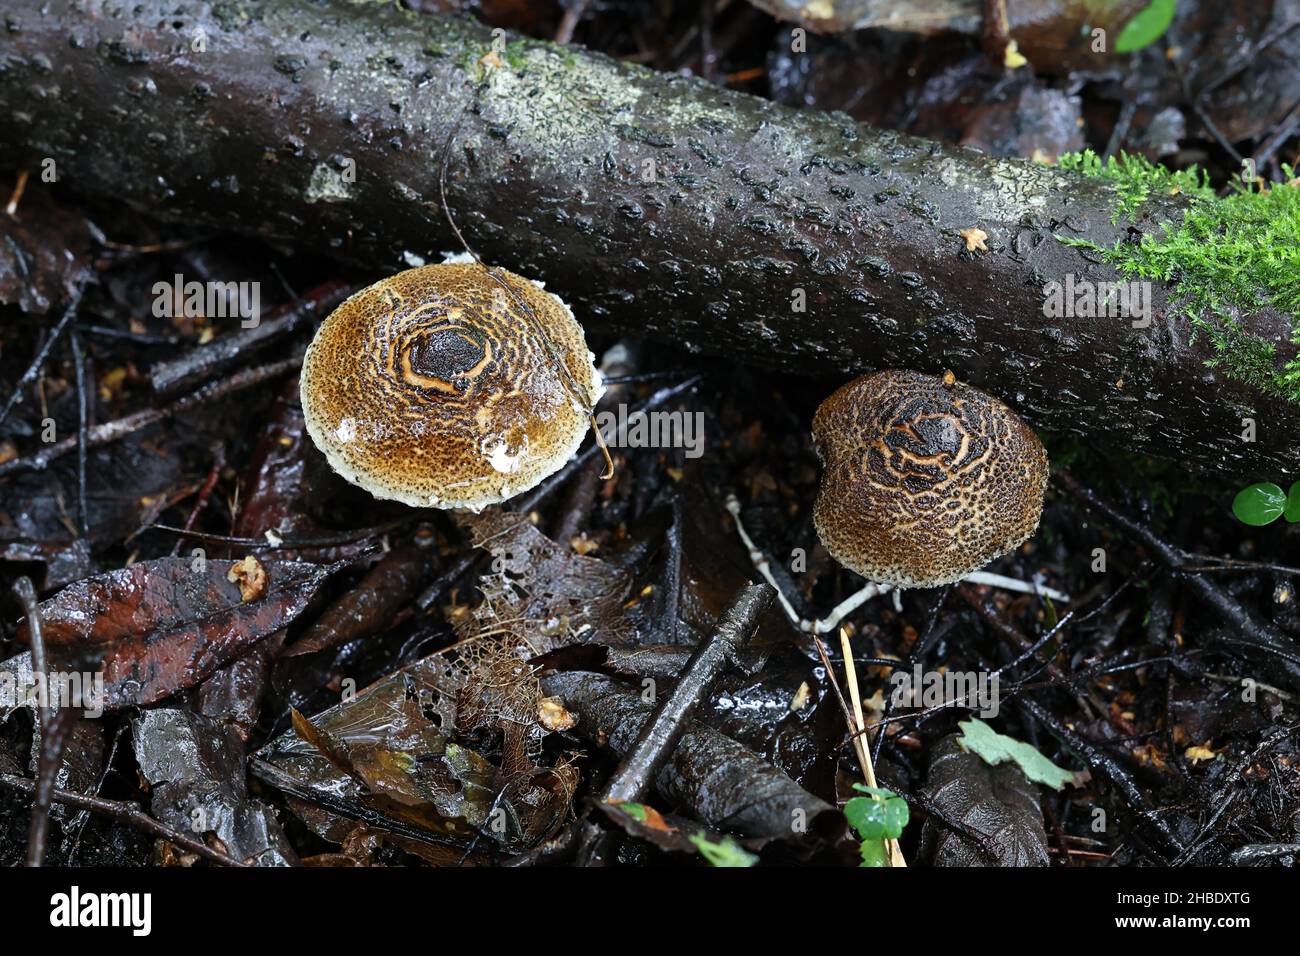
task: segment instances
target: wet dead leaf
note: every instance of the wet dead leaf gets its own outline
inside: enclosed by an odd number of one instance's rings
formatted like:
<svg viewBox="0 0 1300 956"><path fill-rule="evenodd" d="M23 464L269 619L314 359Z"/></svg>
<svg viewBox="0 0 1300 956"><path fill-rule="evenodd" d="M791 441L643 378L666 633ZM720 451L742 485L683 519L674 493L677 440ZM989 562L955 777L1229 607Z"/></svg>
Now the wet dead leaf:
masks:
<svg viewBox="0 0 1300 956"><path fill-rule="evenodd" d="M225 560L194 561L189 558L162 558L73 582L40 605L43 633L53 664L70 671L103 673L105 710L151 704L198 683L295 619L328 576L341 565L320 566L303 562L267 561L264 567L267 580L262 598L248 602L229 576L236 562ZM27 623L22 621L15 637L25 643L29 640Z"/></svg>
<svg viewBox="0 0 1300 956"><path fill-rule="evenodd" d="M577 769L563 760L553 768L537 768L507 775L477 751L452 739L457 717L456 700L461 673L441 654L414 663L361 692L356 698L309 718L293 714L294 730L273 740L258 755L254 770L263 762L275 771L259 774L276 784L277 778L294 780L306 791L331 794L348 803L426 832L466 843L477 839L515 850L547 837L562 822L569 809L577 779ZM353 824L338 816L294 801L291 805L321 837L341 842Z"/></svg>

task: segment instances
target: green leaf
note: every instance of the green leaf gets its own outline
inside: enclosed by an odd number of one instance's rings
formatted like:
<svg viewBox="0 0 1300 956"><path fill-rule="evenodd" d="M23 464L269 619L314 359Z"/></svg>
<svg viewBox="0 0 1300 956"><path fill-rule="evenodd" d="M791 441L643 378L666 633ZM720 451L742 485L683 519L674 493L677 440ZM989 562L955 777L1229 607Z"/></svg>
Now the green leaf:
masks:
<svg viewBox="0 0 1300 956"><path fill-rule="evenodd" d="M860 854L862 861L859 867L884 867L888 865L888 857L884 843L879 840L864 841L860 847Z"/></svg>
<svg viewBox="0 0 1300 956"><path fill-rule="evenodd" d="M702 834L691 835L690 840L707 862L716 867L751 867L758 861L758 857L746 851L728 837L719 842L713 842Z"/></svg>
<svg viewBox="0 0 1300 956"><path fill-rule="evenodd" d="M1124 27L1115 42L1115 52L1125 54L1130 53L1154 43L1168 28L1174 19L1176 0L1152 0L1150 5L1136 14Z"/></svg>
<svg viewBox="0 0 1300 956"><path fill-rule="evenodd" d="M854 790L884 799L897 798L897 794L890 790L877 787L870 787L864 784L854 782L853 787Z"/></svg>
<svg viewBox="0 0 1300 956"><path fill-rule="evenodd" d="M1290 523L1295 523L1300 522L1300 481L1293 483L1289 490L1283 514L1286 521Z"/></svg>
<svg viewBox="0 0 1300 956"><path fill-rule="evenodd" d="M862 789L889 795L886 799L871 797L855 797L847 801L843 811L849 823L863 841L899 838L910 817L910 812L906 801L889 791L872 788L858 787Z"/></svg>
<svg viewBox="0 0 1300 956"><path fill-rule="evenodd" d="M1031 745L998 733L981 720L973 718L958 724L964 733L958 743L967 751L977 755L990 765L995 766L1010 760L1017 764L1030 781L1044 784L1058 790L1074 779L1074 774L1055 765Z"/></svg>
<svg viewBox="0 0 1300 956"><path fill-rule="evenodd" d="M1276 520L1286 509L1288 499L1279 486L1272 483L1257 483L1242 489L1233 500L1232 509L1237 518L1245 524L1255 526L1264 526Z"/></svg>
<svg viewBox="0 0 1300 956"><path fill-rule="evenodd" d="M909 821L910 813L907 802L892 791L883 788L869 787L855 782L854 789L870 796L854 797L847 801L843 809L846 819L862 841L860 848L862 867L888 866L888 855L883 841L898 838Z"/></svg>

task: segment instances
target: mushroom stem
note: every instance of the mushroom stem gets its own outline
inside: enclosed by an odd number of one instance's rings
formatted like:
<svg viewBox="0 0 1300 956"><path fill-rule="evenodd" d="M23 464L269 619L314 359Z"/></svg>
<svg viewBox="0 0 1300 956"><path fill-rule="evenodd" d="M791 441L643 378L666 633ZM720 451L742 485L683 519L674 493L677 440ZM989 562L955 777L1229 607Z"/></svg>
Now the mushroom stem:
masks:
<svg viewBox="0 0 1300 956"><path fill-rule="evenodd" d="M725 508L733 516L737 532L748 552L751 562L762 578L776 590L778 602L793 625L804 633L824 634L833 632L843 619L870 600L895 589L894 585L870 582L836 606L826 617L816 620L802 617L771 570L770 559L759 549L746 530L740 515L741 509L739 501L734 494L728 494ZM1069 603L1069 595L1043 585L984 571L976 571L965 576L962 580L970 583L998 587L1006 590L1040 595L1061 603Z"/></svg>

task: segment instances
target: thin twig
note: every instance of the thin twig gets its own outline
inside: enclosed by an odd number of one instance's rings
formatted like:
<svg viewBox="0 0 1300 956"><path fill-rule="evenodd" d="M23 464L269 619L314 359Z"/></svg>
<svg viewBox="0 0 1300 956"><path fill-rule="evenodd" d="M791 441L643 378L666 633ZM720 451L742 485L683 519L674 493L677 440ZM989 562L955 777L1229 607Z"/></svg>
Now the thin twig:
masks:
<svg viewBox="0 0 1300 956"><path fill-rule="evenodd" d="M313 537L282 537L273 543L266 538L235 536L193 531L187 528L158 524L149 525L147 530L177 534L184 538L203 542L266 550L295 550L334 547L352 543L381 535L410 523L416 518L412 515L375 526Z"/></svg>
<svg viewBox="0 0 1300 956"><path fill-rule="evenodd" d="M748 641L758 626L759 621L775 596L774 590L764 583L747 585L718 620L710 637L700 643L671 692L660 698L599 798L601 803L639 801L651 786L657 773L686 729L688 720L710 689L725 665Z"/></svg>
<svg viewBox="0 0 1300 956"><path fill-rule="evenodd" d="M301 355L291 358L243 370L229 377L206 385L163 409L145 409L91 428L88 433L86 447L93 448L104 446L136 433L149 426L166 421L181 413L258 385L294 370L301 364ZM45 470L54 461L76 449L79 443L76 437L51 444L35 454L0 464L0 477L26 472Z"/></svg>
<svg viewBox="0 0 1300 956"><path fill-rule="evenodd" d="M52 787L54 774L46 771L51 751L56 762L59 730L54 709L50 704L47 659L36 592L30 578L21 575L13 584L13 590L21 603L28 627L33 679L45 683L46 691L44 702L37 702L37 727L39 743L38 778L33 785L34 799L28 834L27 867L38 867L42 864L48 827Z"/></svg>
<svg viewBox="0 0 1300 956"><path fill-rule="evenodd" d="M291 335L309 318L327 312L354 292L355 286L334 280L330 280L312 289L301 298L296 297L274 309L253 327L240 329L172 358L159 361L149 368L149 377L152 388L158 395L174 393L186 387L192 388L243 361L254 351L266 348Z"/></svg>
<svg viewBox="0 0 1300 956"><path fill-rule="evenodd" d="M49 792L52 800L75 808L106 816L135 827L153 836L163 839L212 862L227 866L243 868L246 864L154 819L136 804L86 795L55 788ZM11 774L0 774L0 786L31 796L38 788L34 781Z"/></svg>
<svg viewBox="0 0 1300 956"><path fill-rule="evenodd" d="M86 376L86 357L78 330L75 325L69 330L69 341L73 357L76 388L78 400L77 465L78 512L78 530L82 538L89 542L90 536L89 513L87 491L87 475L88 437L90 410Z"/></svg>
<svg viewBox="0 0 1300 956"><path fill-rule="evenodd" d="M1203 577L1185 572L1186 554L1158 537L1151 529L1127 516L1088 489L1066 472L1058 470L1054 479L1067 491L1120 530L1138 541L1164 563L1177 572L1203 602L1213 608L1227 620L1237 625L1232 631L1214 639L1219 643L1268 654L1280 659L1282 669L1296 686L1300 686L1300 654L1293 643L1276 627L1242 605L1234 596Z"/></svg>
<svg viewBox="0 0 1300 956"><path fill-rule="evenodd" d="M178 536L170 553L174 557L178 555L182 544L209 500L225 464L225 446L218 442L213 445L213 461L206 479L198 492L197 497L187 517L183 527L185 534Z"/></svg>
<svg viewBox="0 0 1300 956"><path fill-rule="evenodd" d="M72 322L76 316L81 297L80 290L73 295L64 313L41 347L30 365L16 384L13 392L0 411L0 426L4 423L21 398L24 390L39 374L52 349L64 331Z"/></svg>

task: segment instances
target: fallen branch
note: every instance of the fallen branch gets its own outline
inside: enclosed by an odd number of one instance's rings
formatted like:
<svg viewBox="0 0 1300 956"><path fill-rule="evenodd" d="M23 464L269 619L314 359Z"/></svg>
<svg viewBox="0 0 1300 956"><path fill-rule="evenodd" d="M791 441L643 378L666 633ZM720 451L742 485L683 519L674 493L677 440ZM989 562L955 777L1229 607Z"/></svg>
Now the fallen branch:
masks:
<svg viewBox="0 0 1300 956"><path fill-rule="evenodd" d="M0 464L0 477L23 472L44 471L54 461L75 450L101 447L135 434L152 425L169 420L179 414L294 371L301 363L301 356L258 366L245 368L228 378L209 383L163 408L147 408L88 429L84 436L80 434L58 441L27 457L15 458Z"/></svg>
<svg viewBox="0 0 1300 956"><path fill-rule="evenodd" d="M491 31L472 22L411 14L389 4L265 2L256 6L53 0L7 13L6 68L0 75L0 143L22 163L54 159L60 182L82 192L166 215L298 242L388 271L457 247L440 209L439 179L465 236L484 258L538 278L571 301L585 324L611 324L659 340L797 371L830 375L889 365L955 373L1004 397L1040 427L1243 477L1300 474L1300 407L1205 367L1212 346L1172 312L1168 287L1155 283L1150 328L1135 328L1128 318L1046 318L1043 287L1051 280L1117 281L1114 268L1055 238L1060 234L1108 246L1182 217L1182 199L1153 196L1133 221L1112 225L1117 194L1104 182L1032 163L998 158L856 125L842 115L801 112L682 76L660 74L567 47L513 38L494 51ZM1289 318L1266 309L1242 318L1245 331L1292 358ZM1242 440L1242 418L1255 419L1256 441ZM984 250L960 234L983 235Z"/></svg>
<svg viewBox="0 0 1300 956"><path fill-rule="evenodd" d="M775 594L770 586L760 583L746 586L718 622L712 635L701 642L670 692L659 700L598 799L606 804L641 800L650 789L656 776L687 728L690 718L724 667L752 636Z"/></svg>
<svg viewBox="0 0 1300 956"><path fill-rule="evenodd" d="M689 721L680 739L652 782L659 795L712 827L733 830L746 836L787 839L807 828L808 832L832 840L844 832L843 819L833 807L810 793L776 767L741 744L704 725ZM630 752L643 726L652 719L653 705L644 701L640 692L600 674L577 671L551 674L540 679L546 695L562 697L566 708L579 715L578 733L622 757Z"/></svg>

